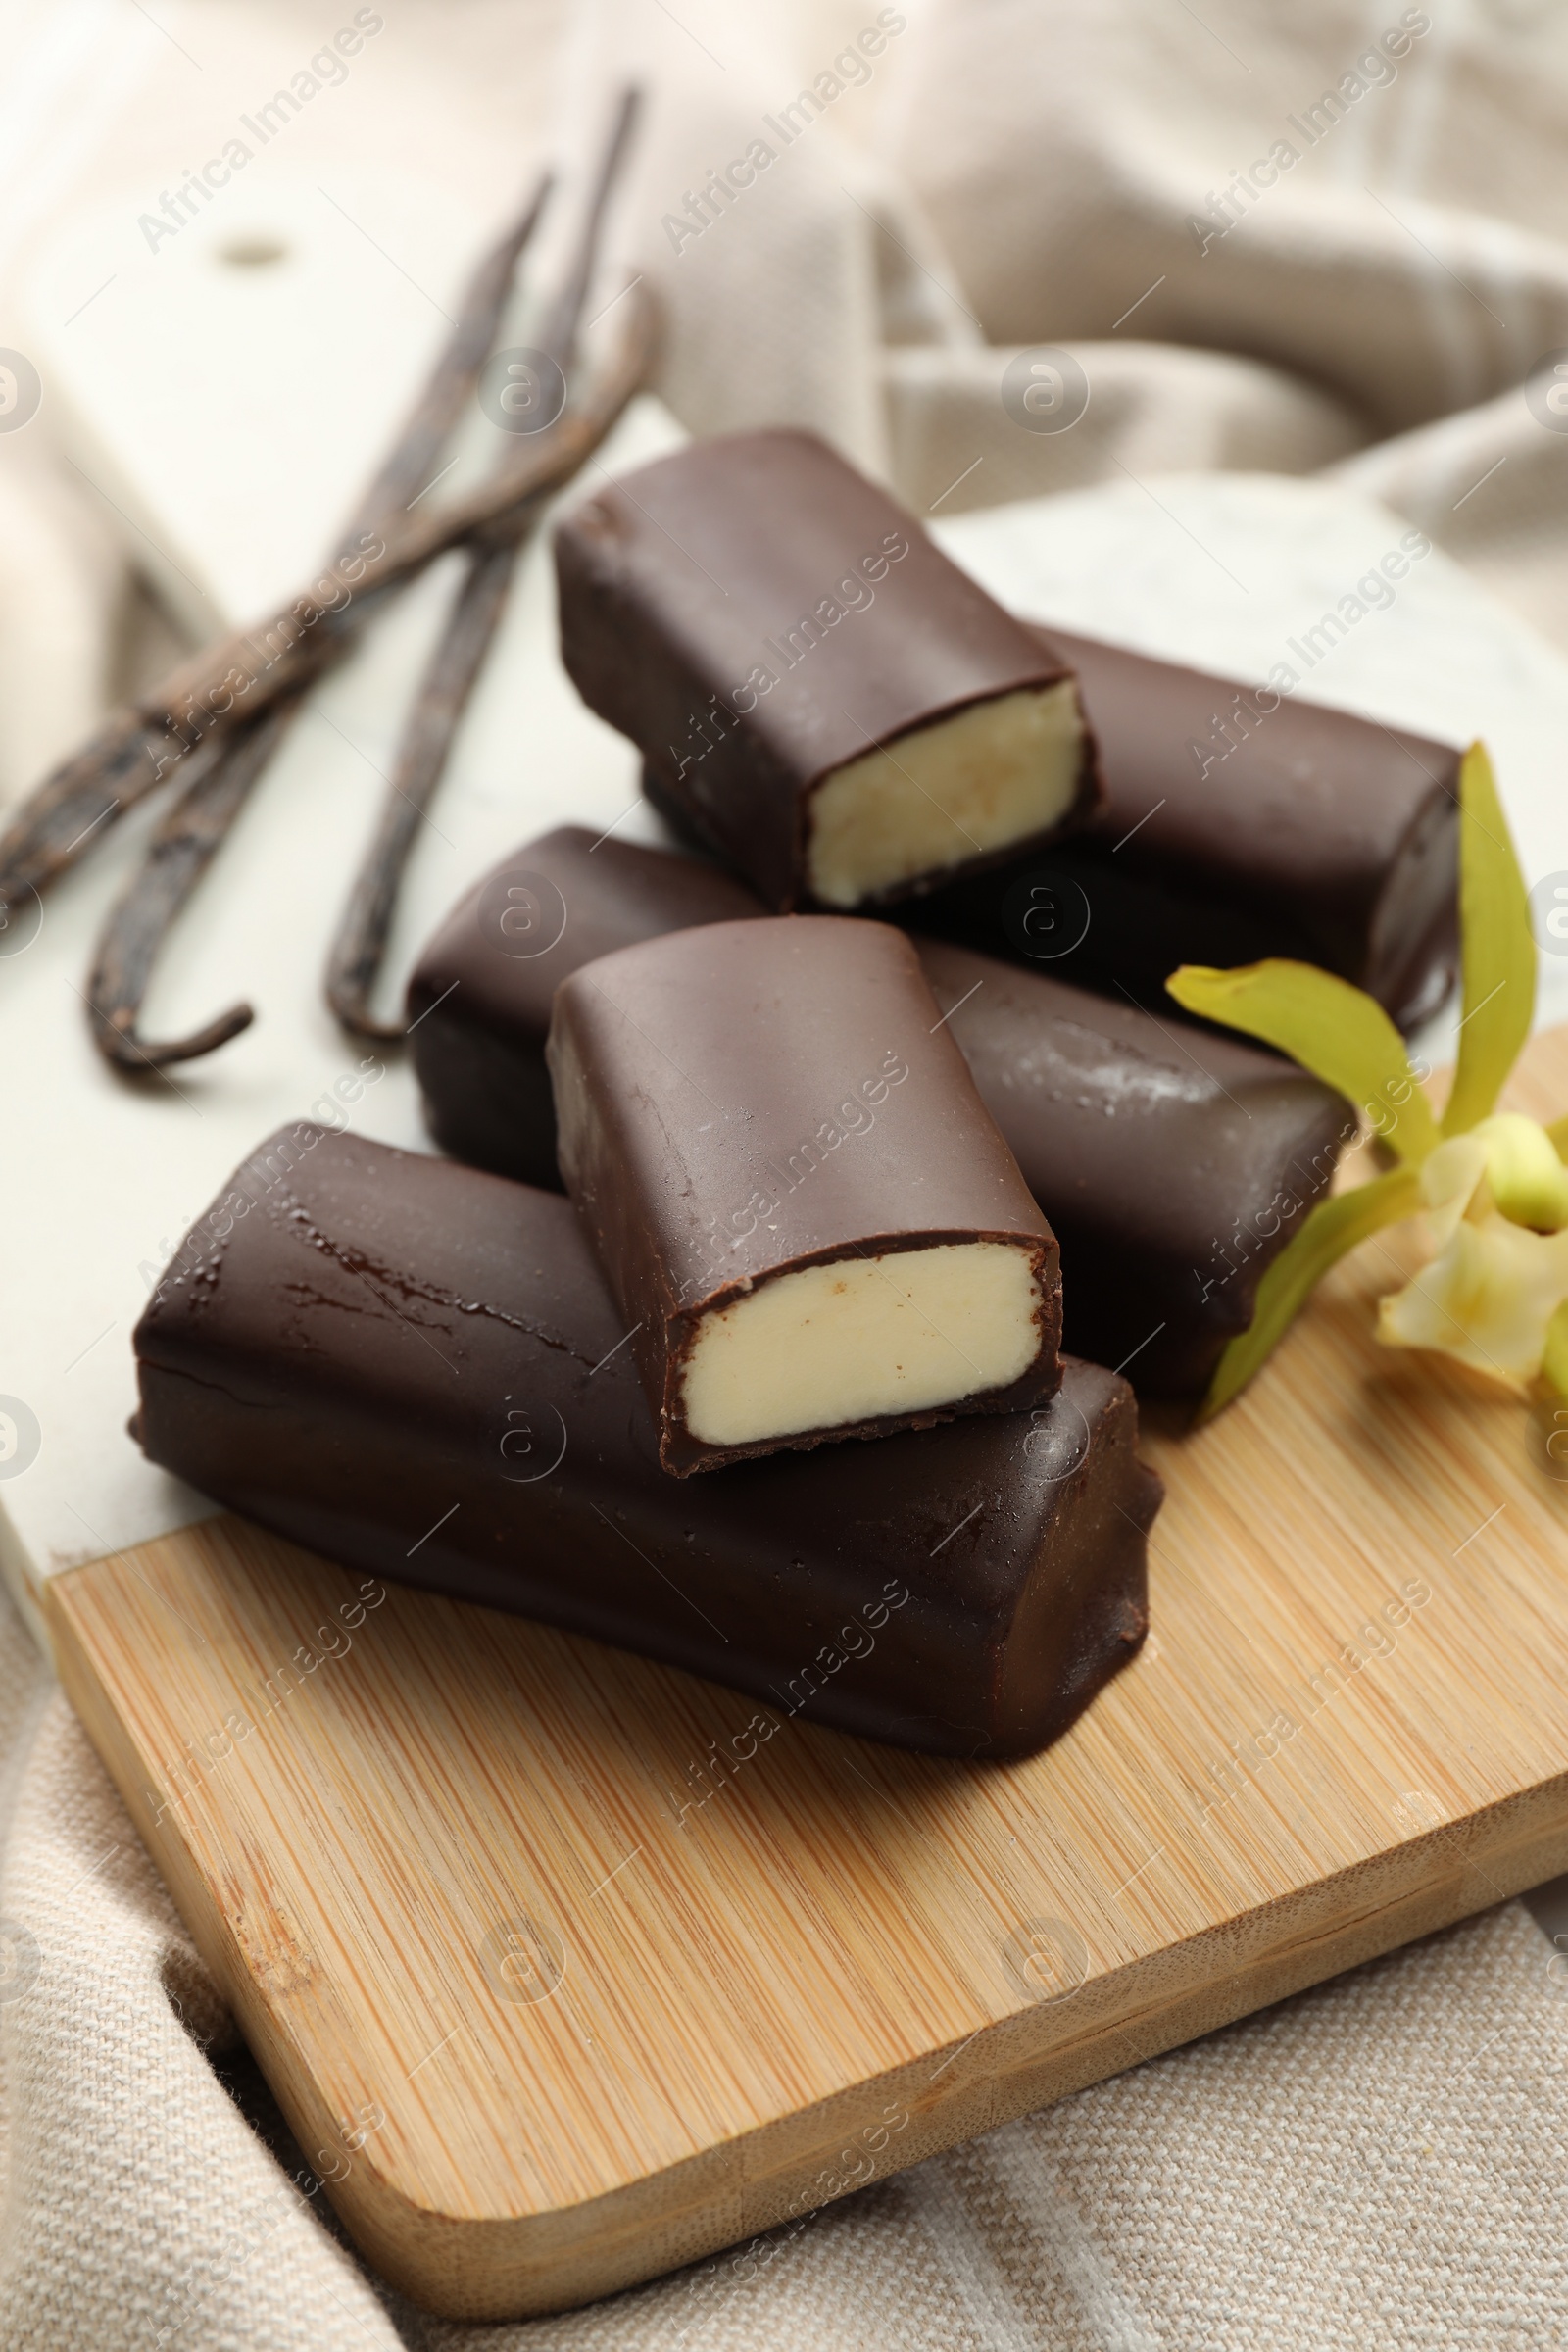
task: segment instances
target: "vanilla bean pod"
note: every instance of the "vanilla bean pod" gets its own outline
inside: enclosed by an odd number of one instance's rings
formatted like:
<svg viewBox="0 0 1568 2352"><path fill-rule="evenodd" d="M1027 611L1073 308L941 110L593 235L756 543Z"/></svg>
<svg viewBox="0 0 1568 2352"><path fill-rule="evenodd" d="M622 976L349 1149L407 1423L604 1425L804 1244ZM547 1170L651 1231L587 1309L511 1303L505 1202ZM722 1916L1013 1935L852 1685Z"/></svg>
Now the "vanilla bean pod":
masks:
<svg viewBox="0 0 1568 2352"><path fill-rule="evenodd" d="M545 172L515 222L482 259L465 290L456 324L413 409L343 536L345 549L368 531L386 531L430 487L429 470L447 443L488 359L514 281L517 265L540 222L554 186L553 174Z"/></svg>
<svg viewBox="0 0 1568 2352"><path fill-rule="evenodd" d="M537 435L526 458L437 514L421 516L376 542L379 552L368 553L350 604L335 610L313 605L308 620L292 605L249 630L235 632L113 719L24 803L0 845L0 905L12 906L64 871L96 826L133 805L208 737L231 733L311 679L364 622L436 556L496 529L520 528L599 445L644 379L654 335L653 303L636 287L625 303L627 316L615 361L594 387L591 401Z"/></svg>
<svg viewBox="0 0 1568 2352"><path fill-rule="evenodd" d="M182 1039L153 1043L139 1036L136 1024L159 948L304 702L302 690L284 698L231 740L216 739L159 828L135 876L113 908L99 939L87 994L94 1042L110 1060L125 1069L157 1068L209 1054L250 1025L254 1008L242 1004ZM393 526L423 487L487 358L524 248L539 223L552 181L547 173L518 218L479 264L465 292L458 320L389 453L367 490L341 544L350 554L365 532ZM333 659L349 647L343 636L330 648Z"/></svg>
<svg viewBox="0 0 1568 2352"><path fill-rule="evenodd" d="M384 1043L402 1039L404 1024L379 1022L369 1011L369 999L379 975L406 861L449 760L455 738L504 612L517 560L528 534L498 535L495 544L477 546L406 721L377 828L350 891L328 960L325 994L338 1022L352 1034ZM605 215L627 151L640 104L640 92L631 87L624 92L598 168L564 283L541 325L540 343L565 378L573 361L587 296L597 264Z"/></svg>
<svg viewBox="0 0 1568 2352"><path fill-rule="evenodd" d="M550 442L550 464L535 461L532 486L501 527L527 528L555 493L609 433L645 376L654 331L652 306L633 292L626 306L631 316L613 373L595 386L590 406L572 418L572 433ZM140 999L125 992L144 988L150 964L131 939L122 943L105 934L94 974L112 994L93 993L94 1030L103 1051L125 1068L148 1066L149 1051L135 1035L134 1018ZM214 777L229 748L229 737L208 737L187 756L202 763L186 793L198 806L185 821L196 822L210 787L218 806L235 813L244 794L227 805ZM206 859L170 870L159 882L166 928L205 867ZM270 681L270 693L261 706L263 714L280 701L292 706L322 664L318 661L301 662L294 666L292 687L285 678ZM211 1050L225 1039L205 1028L189 1040L160 1048L163 1063ZM111 918L111 927L135 928L135 916L127 899ZM182 893L172 888L176 869L187 875ZM177 826L179 809L168 821ZM24 884L14 895L24 896Z"/></svg>
<svg viewBox="0 0 1568 2352"><path fill-rule="evenodd" d="M137 1035L136 1024L154 963L172 920L193 891L296 713L302 696L278 702L236 740L225 743L209 770L186 786L159 825L141 864L104 925L88 985L89 1015L94 1042L110 1061L126 1070L156 1069L210 1054L251 1025L254 1007L242 1002L182 1039L153 1042Z"/></svg>
<svg viewBox="0 0 1568 2352"><path fill-rule="evenodd" d="M441 509L408 514L336 565L331 584L344 601L332 607L308 591L260 623L236 631L182 665L158 687L107 720L94 737L28 798L0 843L0 904L14 904L66 869L84 838L107 817L133 805L208 737L233 732L315 674L389 597L444 552L495 529L520 528L604 436L643 381L654 337L654 306L639 287L628 296L617 352L581 410L566 412L508 467Z"/></svg>
<svg viewBox="0 0 1568 2352"><path fill-rule="evenodd" d="M407 856L443 771L458 723L487 655L508 595L517 551L506 544L478 555L465 577L440 641L425 671L399 745L392 788L386 793L374 839L352 887L330 956L325 993L337 1020L353 1034L382 1041L400 1040L406 1032L402 1020L387 1026L372 1019L367 1004L378 973Z"/></svg>

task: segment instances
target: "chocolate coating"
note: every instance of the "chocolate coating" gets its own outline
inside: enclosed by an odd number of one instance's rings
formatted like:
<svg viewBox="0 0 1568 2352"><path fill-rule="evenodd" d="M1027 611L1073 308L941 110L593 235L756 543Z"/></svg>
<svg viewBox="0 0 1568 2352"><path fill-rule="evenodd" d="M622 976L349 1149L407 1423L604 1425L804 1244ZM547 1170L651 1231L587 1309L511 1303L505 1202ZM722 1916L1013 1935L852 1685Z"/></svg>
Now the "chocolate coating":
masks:
<svg viewBox="0 0 1568 2352"><path fill-rule="evenodd" d="M896 1743L953 1755L1022 1755L1059 1735L1141 1641L1147 1625L1146 1537L1162 1490L1136 1456L1136 1409L1128 1386L1096 1367L1068 1364L1059 1394L1032 1415L973 1418L934 1432L747 1464L693 1483L668 1479L611 1298L566 1201L462 1167L304 1125L264 1143L189 1237L137 1326L141 1443L150 1457L266 1527L357 1569L566 1627L751 1692L770 1723L790 1713Z"/></svg>
<svg viewBox="0 0 1568 2352"><path fill-rule="evenodd" d="M1183 1027L950 943L918 942L922 967L979 1087L1062 1251L1063 1343L1077 1354L1125 1369L1142 1396L1187 1399L1205 1391L1225 1344L1251 1323L1259 1279L1328 1183L1355 1122L1347 1102L1298 1068L1237 1040Z"/></svg>
<svg viewBox="0 0 1568 2352"><path fill-rule="evenodd" d="M413 1054L431 1133L441 1147L463 1160L547 1188L558 1188L554 1106L544 1054L556 986L563 977L606 954L662 932L761 913L754 896L714 866L662 855L567 825L525 845L462 898L424 949L410 979L407 1002Z"/></svg>
<svg viewBox="0 0 1568 2352"><path fill-rule="evenodd" d="M1060 1308L1056 1247L938 1012L908 939L890 925L844 917L795 916L704 926L627 948L566 978L558 989L549 1047L563 1174L604 1267L660 1425L662 1460L679 1476L753 1452L931 1424L956 1413L1028 1409L1054 1390ZM1022 1377L950 1403L737 1446L709 1445L688 1428L681 1386L701 1316L735 1302L773 1277L828 1262L976 1241L1009 1244L1028 1252L1039 1288L1039 1351Z"/></svg>
<svg viewBox="0 0 1568 2352"><path fill-rule="evenodd" d="M1132 997L1163 1013L1165 978L1183 961L1228 966L1279 956L1314 962L1368 991L1406 1032L1431 1014L1449 992L1457 962L1457 750L1295 697L1283 698L1051 627L1035 633L1073 665L1099 749L1104 799L1074 839L937 891L921 907L920 924L991 953L1043 958L1052 975Z"/></svg>
<svg viewBox="0 0 1568 2352"><path fill-rule="evenodd" d="M657 773L661 796L779 912L806 904L806 799L830 771L931 721L1012 690L1054 685L1070 668L940 552L909 515L810 433L769 429L696 443L592 497L564 517L556 537L563 661L588 706L636 743ZM1076 814L1095 800L1092 749L1086 741ZM787 635L805 620L814 629L792 646ZM918 878L891 897L924 888ZM777 681L760 691L759 670Z"/></svg>
<svg viewBox="0 0 1568 2352"><path fill-rule="evenodd" d="M941 941L915 940L923 970L985 1102L1062 1250L1064 1344L1076 1354L1127 1368L1135 1388L1147 1396L1191 1397L1203 1392L1225 1342L1250 1322L1258 1280L1330 1178L1349 1122L1344 1102L1294 1065L1236 1038L1206 1032ZM416 980L425 1002L463 973L476 974L416 1032L416 1061L434 1133L457 1157L527 1180L532 1167L555 1169L555 1118L543 1057L541 962L514 962L493 951L484 934L483 884L453 911ZM548 965L563 978L577 956L612 950L615 920L625 921L625 942L682 924L717 876L666 852L626 844L588 923L565 932ZM591 836L569 828L515 853L492 880L525 869L553 877L569 899ZM758 906L734 884L734 902Z"/></svg>

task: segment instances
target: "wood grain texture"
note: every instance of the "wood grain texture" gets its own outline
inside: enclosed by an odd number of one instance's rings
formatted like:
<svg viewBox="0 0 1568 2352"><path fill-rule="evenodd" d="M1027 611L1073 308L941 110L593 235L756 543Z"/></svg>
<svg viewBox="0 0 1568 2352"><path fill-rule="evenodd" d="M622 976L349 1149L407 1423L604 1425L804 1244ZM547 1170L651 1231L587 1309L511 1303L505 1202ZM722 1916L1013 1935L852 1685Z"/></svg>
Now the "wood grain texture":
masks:
<svg viewBox="0 0 1568 2352"><path fill-rule="evenodd" d="M1150 1437L1170 1493L1151 1548L1153 1634L1142 1654L1056 1747L1026 1763L985 1767L922 1758L787 1722L760 1741L749 1699L586 1641L406 1590L370 1586L228 1517L67 1573L46 1602L64 1679L327 2191L366 2255L418 2302L455 2316L495 2317L559 2309L689 2261L1568 1868L1568 1461L1551 1458L1552 1420L1443 1361L1377 1348L1370 1305L1420 1254L1403 1228L1370 1243L1330 1282L1252 1391L1198 1437ZM1535 1041L1511 1102L1548 1116L1568 1106L1568 1029Z"/></svg>

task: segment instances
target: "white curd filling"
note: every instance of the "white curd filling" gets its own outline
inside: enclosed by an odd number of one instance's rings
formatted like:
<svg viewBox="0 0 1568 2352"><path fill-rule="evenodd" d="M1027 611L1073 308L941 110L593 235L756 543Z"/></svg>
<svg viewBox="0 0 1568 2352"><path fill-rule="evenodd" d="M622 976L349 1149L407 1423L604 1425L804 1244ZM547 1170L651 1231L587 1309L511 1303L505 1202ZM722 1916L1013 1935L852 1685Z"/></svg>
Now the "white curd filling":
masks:
<svg viewBox="0 0 1568 2352"><path fill-rule="evenodd" d="M1021 1248L990 1241L943 1245L870 1258L847 1258L779 1275L734 1302L702 1316L684 1370L683 1400L687 1427L705 1445L741 1445L951 1403L1014 1382L1028 1370L1040 1349L1039 1288L1031 1255Z"/></svg>
<svg viewBox="0 0 1568 2352"><path fill-rule="evenodd" d="M970 707L832 770L809 798L808 866L811 893L821 905L847 909L881 892L1025 839L1060 820L1075 799L1082 759L1082 723L1074 682L1067 678L1049 688L1017 690Z"/></svg>

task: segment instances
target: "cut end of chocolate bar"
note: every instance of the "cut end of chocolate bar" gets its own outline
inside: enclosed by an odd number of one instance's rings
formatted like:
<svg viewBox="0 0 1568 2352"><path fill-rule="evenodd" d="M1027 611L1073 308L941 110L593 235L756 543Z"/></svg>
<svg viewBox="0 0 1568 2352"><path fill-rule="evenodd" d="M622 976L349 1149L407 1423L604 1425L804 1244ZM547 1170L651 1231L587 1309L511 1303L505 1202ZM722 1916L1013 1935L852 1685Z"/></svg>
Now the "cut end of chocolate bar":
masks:
<svg viewBox="0 0 1568 2352"><path fill-rule="evenodd" d="M1162 984L1183 961L1231 967L1273 956L1308 960L1371 993L1406 1034L1438 1008L1450 989L1457 962L1457 830L1460 750L1307 699L1277 684L1254 688L1049 626L1033 629L1037 641L1072 668L1097 747L1102 799L1076 836L1035 858L1033 849L970 883L961 876L920 914L922 923L983 950L1049 961L1052 975L1171 1009ZM1037 922L1029 908L1054 908L1054 923Z"/></svg>
<svg viewBox="0 0 1568 2352"><path fill-rule="evenodd" d="M1015 690L979 703L860 756L830 773L808 798L807 880L812 899L843 911L922 883L928 886L981 856L996 855L1054 830L1079 799L1084 760L1084 728L1074 682L1065 678L1046 687Z"/></svg>
<svg viewBox="0 0 1568 2352"><path fill-rule="evenodd" d="M1099 806L1095 748L1069 665L958 568L885 493L810 433L772 429L701 441L600 490L564 518L556 539L563 662L589 706L637 744L656 781L657 800L691 836L725 858L776 911L813 906L843 912L922 892L965 868L1045 844Z"/></svg>
<svg viewBox="0 0 1568 2352"><path fill-rule="evenodd" d="M565 978L557 990L549 1049L565 1184L599 1251L661 1428L661 1460L676 1477L780 1447L799 1449L970 1413L1036 1405L1059 1383L1060 1288L1055 1241L978 1092L904 933L884 924L820 915L713 924L631 946Z"/></svg>
<svg viewBox="0 0 1568 2352"><path fill-rule="evenodd" d="M1010 1385L1023 1377L1040 1353L1044 1303L1031 1250L982 1240L862 1258L848 1257L782 1274L740 1299L699 1316L683 1364L682 1400L686 1428L703 1444L730 1447L930 1410Z"/></svg>

